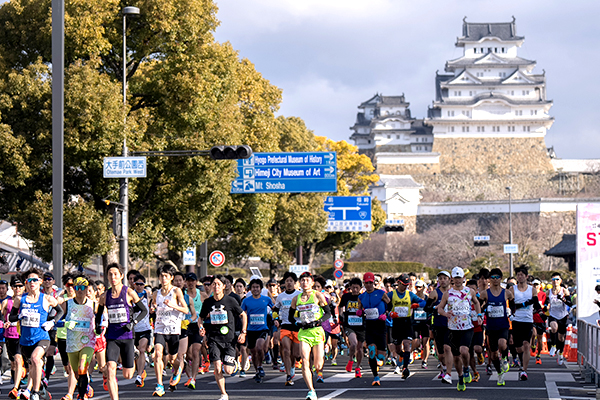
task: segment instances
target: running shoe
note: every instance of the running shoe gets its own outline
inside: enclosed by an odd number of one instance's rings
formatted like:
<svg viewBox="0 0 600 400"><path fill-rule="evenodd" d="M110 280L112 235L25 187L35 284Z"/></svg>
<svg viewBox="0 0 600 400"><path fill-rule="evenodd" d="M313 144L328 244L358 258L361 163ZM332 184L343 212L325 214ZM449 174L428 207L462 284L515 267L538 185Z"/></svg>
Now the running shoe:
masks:
<svg viewBox="0 0 600 400"><path fill-rule="evenodd" d="M468 384L472 382L472 378L471 374L469 370L463 372L463 379L466 384Z"/></svg>
<svg viewBox="0 0 600 400"><path fill-rule="evenodd" d="M480 374L477 372L475 372L472 379L473 382L479 382L480 378Z"/></svg>
<svg viewBox="0 0 600 400"><path fill-rule="evenodd" d="M410 372L408 368L407 367L402 370L402 377L403 379L407 379L410 375Z"/></svg>
<svg viewBox="0 0 600 400"><path fill-rule="evenodd" d="M73 400L72 396L69 394L67 394L60 399L62 400ZM10 394L9 395L10 397Z"/></svg>
<svg viewBox="0 0 600 400"><path fill-rule="evenodd" d="M259 367L257 373L258 371L258 373L261 378L264 378L266 374L265 373L264 369L261 367Z"/></svg>
<svg viewBox="0 0 600 400"><path fill-rule="evenodd" d="M136 386L141 388L144 387L145 381L147 374L146 370L144 370L141 376L139 374L137 377L135 382Z"/></svg>
<svg viewBox="0 0 600 400"><path fill-rule="evenodd" d="M387 365L391 365L392 363L391 358L389 357L387 359L386 357L386 361L385 364Z"/></svg>
<svg viewBox="0 0 600 400"><path fill-rule="evenodd" d="M187 384L188 389L195 390L196 386L196 382L195 379L190 379L188 382L188 386Z"/></svg>
<svg viewBox="0 0 600 400"><path fill-rule="evenodd" d="M376 364L378 367L382 367L384 364L384 360L385 362L383 355L377 355L376 358Z"/></svg>
<svg viewBox="0 0 600 400"><path fill-rule="evenodd" d="M333 366L337 366L338 364L337 365L337 360L333 359L331 362L332 367Z"/></svg>
<svg viewBox="0 0 600 400"><path fill-rule="evenodd" d="M556 353L558 354L557 361L558 365L562 366L564 363L564 358L562 352L558 352L560 353Z"/></svg>
<svg viewBox="0 0 600 400"><path fill-rule="evenodd" d="M318 372L316 382L319 383L324 383L324 379L323 374L322 372Z"/></svg>
<svg viewBox="0 0 600 400"><path fill-rule="evenodd" d="M23 400L30 400L31 394L31 393L29 389L24 389L26 390L22 390L19 395L19 399Z"/></svg>
<svg viewBox="0 0 600 400"><path fill-rule="evenodd" d="M477 357L478 365L482 365L485 361L485 358L483 354L481 353L477 355Z"/></svg>
<svg viewBox="0 0 600 400"><path fill-rule="evenodd" d="M442 383L449 384L451 385L452 383L452 379L450 374L446 373L442 379Z"/></svg>
<svg viewBox="0 0 600 400"><path fill-rule="evenodd" d="M306 400L317 400L317 395L315 390L311 390L307 393L306 398Z"/></svg>
<svg viewBox="0 0 600 400"><path fill-rule="evenodd" d="M279 368L278 366L279 372L286 372L285 365L283 364L279 364Z"/></svg>
<svg viewBox="0 0 600 400"><path fill-rule="evenodd" d="M536 346L531 346L530 355L532 357L534 357L536 354Z"/></svg>
<svg viewBox="0 0 600 400"><path fill-rule="evenodd" d="M187 387L191 381L193 379L191 378L187 378L189 379L185 382L187 383L184 383L184 387Z"/></svg>
<svg viewBox="0 0 600 400"><path fill-rule="evenodd" d="M171 387L172 386L177 386L181 379L182 371L182 366L179 366L177 372L173 372L172 378L171 378L169 383Z"/></svg>
<svg viewBox="0 0 600 400"><path fill-rule="evenodd" d="M427 363L426 361L422 361L421 366L422 369L427 369Z"/></svg>
<svg viewBox="0 0 600 400"><path fill-rule="evenodd" d="M381 384L381 380L379 376L375 376L377 377L374 377L374 379L372 383L372 386L380 386Z"/></svg>
<svg viewBox="0 0 600 400"><path fill-rule="evenodd" d="M518 368L520 369L521 367L520 362L518 358L517 359L513 358L513 361L511 365L512 368Z"/></svg>
<svg viewBox="0 0 600 400"><path fill-rule="evenodd" d="M31 400L40 400L40 394L37 392L31 392L30 399Z"/></svg>
<svg viewBox="0 0 600 400"><path fill-rule="evenodd" d="M300 369L302 366L302 361L296 361L295 363L295 367L296 369Z"/></svg>
<svg viewBox="0 0 600 400"><path fill-rule="evenodd" d="M271 364L272 362L272 358L270 354L270 352L266 352L264 359L264 363L267 364Z"/></svg>
<svg viewBox="0 0 600 400"><path fill-rule="evenodd" d="M549 355L550 357L554 357L556 354L557 350L555 346L552 346L549 351Z"/></svg>
<svg viewBox="0 0 600 400"><path fill-rule="evenodd" d="M498 374L497 386L505 386L505 374L504 372L500 372L502 373Z"/></svg>
<svg viewBox="0 0 600 400"><path fill-rule="evenodd" d="M288 386L292 386L294 385L293 378L291 375L287 375L285 385Z"/></svg>
<svg viewBox="0 0 600 400"><path fill-rule="evenodd" d="M11 399L17 399L19 396L19 391L16 389L18 388L14 388L9 392L8 397ZM69 398L65 398L66 396L61 399L62 400L72 400L72 398L70 395L66 395L70 397Z"/></svg>
<svg viewBox="0 0 600 400"><path fill-rule="evenodd" d="M56 372L57 371L56 366L53 366L52 370L51 371L51 375L54 375Z"/></svg>
<svg viewBox="0 0 600 400"><path fill-rule="evenodd" d="M240 377L244 377L246 376L246 372L242 370L243 371L240 371L239 375Z"/></svg>
<svg viewBox="0 0 600 400"><path fill-rule="evenodd" d="M210 368L210 361L209 363L208 361L203 364L203 373L208 373Z"/></svg>
<svg viewBox="0 0 600 400"><path fill-rule="evenodd" d="M165 392L164 387L165 386L157 384L155 388L155 391L153 392L153 396L160 397L164 396Z"/></svg>
<svg viewBox="0 0 600 400"><path fill-rule="evenodd" d="M542 363L541 358L542 357L538 356L537 355L535 363L539 365L543 364Z"/></svg>
<svg viewBox="0 0 600 400"><path fill-rule="evenodd" d="M108 391L108 382L107 378L103 376L103 389L106 391Z"/></svg>
<svg viewBox="0 0 600 400"><path fill-rule="evenodd" d="M491 365L489 363L486 368L486 373L487 375L491 375L493 374L493 370Z"/></svg>
<svg viewBox="0 0 600 400"><path fill-rule="evenodd" d="M355 370L355 378L361 378L362 376L362 372L360 367L357 367Z"/></svg>
<svg viewBox="0 0 600 400"><path fill-rule="evenodd" d="M437 379L443 379L444 375L445 377L445 373L442 369L437 377Z"/></svg>
<svg viewBox="0 0 600 400"><path fill-rule="evenodd" d="M522 381L526 381L528 380L528 376L526 371L523 371L519 373L519 380Z"/></svg>
<svg viewBox="0 0 600 400"><path fill-rule="evenodd" d="M510 369L509 363L506 357L501 360L501 369L502 373L505 373L509 371Z"/></svg>
<svg viewBox="0 0 600 400"><path fill-rule="evenodd" d="M229 400L229 398L227 394L222 394L218 400Z"/></svg>
<svg viewBox="0 0 600 400"><path fill-rule="evenodd" d="M92 387L88 384L87 390L86 392L86 396L89 400L90 399L94 396L94 391Z"/></svg>
<svg viewBox="0 0 600 400"><path fill-rule="evenodd" d="M236 360L234 360L234 370L230 375L231 377L235 376L239 371L240 373L241 366L240 368L240 363Z"/></svg>
<svg viewBox="0 0 600 400"><path fill-rule="evenodd" d="M169 391L174 392L177 390L177 386L173 385L169 385Z"/></svg>
<svg viewBox="0 0 600 400"><path fill-rule="evenodd" d="M465 382L459 382L457 385L457 390L460 391L464 391L466 390L466 386Z"/></svg>
<svg viewBox="0 0 600 400"><path fill-rule="evenodd" d="M353 365L353 361L351 360L349 360L345 368L346 372L351 372L352 370Z"/></svg>
<svg viewBox="0 0 600 400"><path fill-rule="evenodd" d="M261 377L259 372L258 372L254 375L253 379L254 379L256 383L262 383L263 381L262 377Z"/></svg>
<svg viewBox="0 0 600 400"><path fill-rule="evenodd" d="M294 378L296 374L296 368L294 367L292 367L290 371L290 376L291 374L292 378Z"/></svg>

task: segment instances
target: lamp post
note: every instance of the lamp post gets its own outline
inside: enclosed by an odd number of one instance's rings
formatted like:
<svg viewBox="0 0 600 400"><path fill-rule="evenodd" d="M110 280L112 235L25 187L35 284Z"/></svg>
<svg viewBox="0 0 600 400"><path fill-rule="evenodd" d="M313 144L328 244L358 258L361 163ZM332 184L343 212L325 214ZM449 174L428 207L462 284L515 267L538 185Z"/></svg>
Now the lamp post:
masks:
<svg viewBox="0 0 600 400"><path fill-rule="evenodd" d="M512 201L511 192L511 187L509 186L505 188L508 190L509 198L509 244L513 244L512 225L512 214L511 205ZM514 276L513 255L513 253L509 253L509 272L511 277Z"/></svg>
<svg viewBox="0 0 600 400"><path fill-rule="evenodd" d="M124 269L125 277L128 270L128 205L128 178L120 178L120 198L119 202L123 205L121 211L121 237L119 245L119 259L120 263ZM127 16L133 16L141 14L139 8L131 6L123 7L122 13L123 19L123 56L122 60L123 66L123 73L122 80L123 88L124 126L123 125L124 133L122 153L123 158L128 156L128 152L126 138L126 110L127 100L126 96L127 84L127 59L126 36L126 22Z"/></svg>

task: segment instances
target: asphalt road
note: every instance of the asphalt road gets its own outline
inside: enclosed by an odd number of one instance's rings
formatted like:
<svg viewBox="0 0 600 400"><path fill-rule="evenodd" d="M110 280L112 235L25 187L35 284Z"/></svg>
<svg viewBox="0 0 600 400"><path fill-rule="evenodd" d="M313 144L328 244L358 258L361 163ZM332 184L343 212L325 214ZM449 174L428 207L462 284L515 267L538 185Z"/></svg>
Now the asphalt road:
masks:
<svg viewBox="0 0 600 400"><path fill-rule="evenodd" d="M371 387L372 375L365 360L363 360L363 378L354 378L354 373L346 373L344 367L348 358L341 355L338 359L338 366L333 367L327 360L324 372L325 383L315 385L320 400L335 399L366 399L370 397L380 399L404 398L417 400L434 399L482 399L491 400L524 399L571 399L582 400L595 398L592 388L581 383L579 378L577 365L557 365L556 359L544 356L542 365L538 365L532 360L529 366L529 381L517 381L518 371L509 371L506 375L506 386L498 387L496 383L496 375L489 376L485 374L485 368L480 368L481 378L479 382L468 384L466 392L458 392L456 388L457 379L454 373L452 386L443 384L435 378L438 373L436 360L430 356L428 369L420 369L420 360L411 366L411 376L406 380L401 379L400 375L394 375L392 366L383 366L380 372L381 380L381 387ZM300 374L296 375L294 387L284 386L285 374L272 369L270 365L265 365L266 376L262 384L254 383L252 368L244 379L238 376L226 378L226 386L230 399L304 399L307 392L307 388ZM221 396L211 373L197 376L196 390L187 389L182 384L188 379L184 376L175 393L167 390L163 398L170 399L217 399ZM156 382L153 370L147 367L149 373L144 388L137 388L131 380L119 379L120 400L151 398ZM62 367L58 367L60 371L50 378L50 390L55 400L60 399L66 392L66 380L62 375ZM102 380L100 374L95 371L92 385L95 391L94 399L109 399L108 393L102 389ZM8 384L0 385L4 397L11 388ZM169 377L165 377L163 382L168 383Z"/></svg>

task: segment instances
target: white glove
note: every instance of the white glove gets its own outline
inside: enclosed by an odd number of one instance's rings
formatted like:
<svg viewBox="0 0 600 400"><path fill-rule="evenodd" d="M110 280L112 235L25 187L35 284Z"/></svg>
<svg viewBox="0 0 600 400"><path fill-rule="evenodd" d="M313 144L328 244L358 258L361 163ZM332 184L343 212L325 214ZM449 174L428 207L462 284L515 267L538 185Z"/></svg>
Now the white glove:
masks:
<svg viewBox="0 0 600 400"><path fill-rule="evenodd" d="M48 321L42 324L42 328L46 331L47 331L51 330L54 326L54 321Z"/></svg>

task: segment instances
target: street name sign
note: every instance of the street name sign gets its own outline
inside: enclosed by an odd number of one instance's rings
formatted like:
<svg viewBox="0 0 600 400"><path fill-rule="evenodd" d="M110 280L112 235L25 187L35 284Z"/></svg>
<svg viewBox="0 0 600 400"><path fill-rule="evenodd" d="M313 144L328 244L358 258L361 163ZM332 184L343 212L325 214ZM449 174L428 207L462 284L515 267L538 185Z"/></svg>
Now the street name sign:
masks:
<svg viewBox="0 0 600 400"><path fill-rule="evenodd" d="M325 198L324 209L328 214L328 225L326 231L331 232L349 232L353 231L368 232L372 231L371 210L371 198L368 196L329 196Z"/></svg>
<svg viewBox="0 0 600 400"><path fill-rule="evenodd" d="M147 174L147 164L146 157L105 157L103 165L103 178L145 178Z"/></svg>
<svg viewBox="0 0 600 400"><path fill-rule="evenodd" d="M239 159L237 167L238 177L231 182L231 193L299 193L322 192L337 192L337 156L335 152L315 152L309 153L300 152L296 153L254 153L249 159Z"/></svg>
<svg viewBox="0 0 600 400"><path fill-rule="evenodd" d="M185 250L183 256L183 265L195 265L196 263L196 248L194 247L190 247Z"/></svg>

